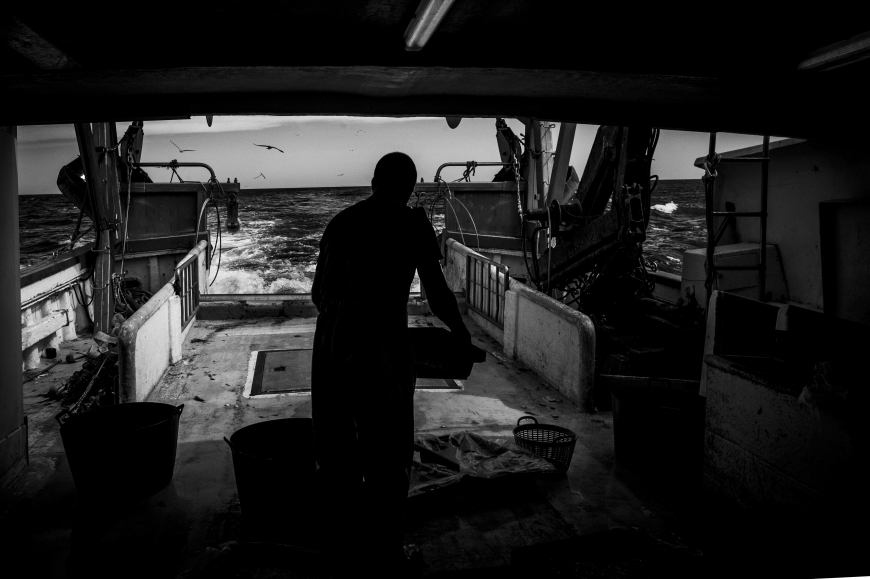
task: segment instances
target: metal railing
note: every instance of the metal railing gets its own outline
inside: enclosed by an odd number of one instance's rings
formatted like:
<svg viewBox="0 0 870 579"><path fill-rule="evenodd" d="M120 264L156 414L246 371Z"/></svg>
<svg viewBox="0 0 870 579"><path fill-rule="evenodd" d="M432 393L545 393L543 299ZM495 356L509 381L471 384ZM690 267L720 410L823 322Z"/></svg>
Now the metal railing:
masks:
<svg viewBox="0 0 870 579"><path fill-rule="evenodd" d="M505 296L509 286L509 267L480 256L469 254L466 257L466 303L468 308L478 313L500 328L504 329Z"/></svg>
<svg viewBox="0 0 870 579"><path fill-rule="evenodd" d="M508 162L480 162L471 161L467 162L450 162L442 164L437 170L434 179L435 183L441 179L440 176L442 170L447 167L466 167L466 171L472 170L479 166L509 166L514 163Z"/></svg>
<svg viewBox="0 0 870 579"><path fill-rule="evenodd" d="M200 302L199 287L199 272L198 253L190 252L176 267L176 291L181 300L181 318L182 330L186 327L194 317L196 313Z"/></svg>

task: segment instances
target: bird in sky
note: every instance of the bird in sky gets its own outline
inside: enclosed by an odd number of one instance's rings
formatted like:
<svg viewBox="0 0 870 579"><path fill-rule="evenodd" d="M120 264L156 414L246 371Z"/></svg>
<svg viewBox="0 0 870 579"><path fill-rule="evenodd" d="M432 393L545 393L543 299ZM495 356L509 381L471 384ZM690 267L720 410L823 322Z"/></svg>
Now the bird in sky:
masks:
<svg viewBox="0 0 870 579"><path fill-rule="evenodd" d="M335 176L342 176L345 174L341 173L343 174L338 174Z"/></svg>
<svg viewBox="0 0 870 579"><path fill-rule="evenodd" d="M284 151L276 147L270 145L266 145L254 144L256 146L260 147L264 147L268 150L274 149L282 153L284 153Z"/></svg>
<svg viewBox="0 0 870 579"><path fill-rule="evenodd" d="M193 152L196 150L186 149L182 149L170 139L170 142L178 149L179 153L188 152Z"/></svg>
<svg viewBox="0 0 870 579"><path fill-rule="evenodd" d="M357 135L359 132L363 132L365 133L366 131L361 129L357 131Z"/></svg>
<svg viewBox="0 0 870 579"><path fill-rule="evenodd" d="M254 177L254 179L262 177L262 178L267 179L264 177L266 176L262 174L264 173L260 173L259 175Z"/></svg>

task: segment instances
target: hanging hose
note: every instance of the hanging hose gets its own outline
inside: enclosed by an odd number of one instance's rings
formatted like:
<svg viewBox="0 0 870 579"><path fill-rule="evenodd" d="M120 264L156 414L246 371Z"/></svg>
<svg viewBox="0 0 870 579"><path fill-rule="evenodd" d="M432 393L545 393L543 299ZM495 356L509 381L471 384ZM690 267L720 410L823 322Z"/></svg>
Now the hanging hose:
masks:
<svg viewBox="0 0 870 579"><path fill-rule="evenodd" d="M465 209L473 225L477 241L477 249L480 253L481 249L479 244L480 240L477 228L476 229L476 224L471 213L460 199L456 198L454 194L453 199L456 200Z"/></svg>
<svg viewBox="0 0 870 579"><path fill-rule="evenodd" d="M445 203L449 205L455 216L457 221L457 226L459 229L460 235L462 239L462 243L467 247L467 245L464 238L464 234L461 227L459 223L458 215L456 214L455 210L447 197L444 197Z"/></svg>
<svg viewBox="0 0 870 579"><path fill-rule="evenodd" d="M220 210L218 205L209 194L206 199L201 208L197 223L197 227L195 241L199 239L200 233L200 227L204 213L209 202L214 206L216 213L217 226L215 251L216 250L218 254L218 263L215 275L208 287L211 287L215 282L219 273L222 259L222 236L220 216ZM219 181L216 178L213 182L217 184L223 194L226 195ZM208 195L210 192L201 181L200 183ZM209 270L211 265L211 259L210 258L208 264ZM209 239L209 244L212 242Z"/></svg>
<svg viewBox="0 0 870 579"><path fill-rule="evenodd" d="M450 194L452 193L449 188L449 186L444 180L439 177L437 177L439 184L439 196L444 198L446 204L450 206L456 220L460 235L462 239L462 244L467 247L468 246L465 240L463 231L459 222L458 214L456 213L455 209L452 205L448 196L445 196L440 193L440 183L444 183L447 188L447 193ZM478 235L478 252L479 250L479 237ZM454 195L454 199L461 203ZM475 227L475 233L476 231L476 225ZM433 206L434 208L434 201Z"/></svg>

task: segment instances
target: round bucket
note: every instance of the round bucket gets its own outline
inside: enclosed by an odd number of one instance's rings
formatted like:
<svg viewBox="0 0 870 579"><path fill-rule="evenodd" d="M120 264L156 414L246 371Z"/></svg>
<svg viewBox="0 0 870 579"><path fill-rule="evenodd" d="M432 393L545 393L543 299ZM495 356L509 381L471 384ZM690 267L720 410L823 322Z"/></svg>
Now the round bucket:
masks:
<svg viewBox="0 0 870 579"><path fill-rule="evenodd" d="M672 482L684 482L693 485L700 482L703 454L704 426L704 398L698 395L665 388L646 386L621 386L612 390L614 447L617 460Z"/></svg>
<svg viewBox="0 0 870 579"><path fill-rule="evenodd" d="M175 464L179 420L183 405L177 407L167 404L147 402L136 402L99 408L68 418L59 430L78 494L88 498L116 500L150 495L166 486L172 478Z"/></svg>
<svg viewBox="0 0 870 579"><path fill-rule="evenodd" d="M268 542L299 542L314 538L315 469L316 467L312 418L289 418L262 422L244 427L225 439L232 451L233 463L242 516L242 532L244 539Z"/></svg>

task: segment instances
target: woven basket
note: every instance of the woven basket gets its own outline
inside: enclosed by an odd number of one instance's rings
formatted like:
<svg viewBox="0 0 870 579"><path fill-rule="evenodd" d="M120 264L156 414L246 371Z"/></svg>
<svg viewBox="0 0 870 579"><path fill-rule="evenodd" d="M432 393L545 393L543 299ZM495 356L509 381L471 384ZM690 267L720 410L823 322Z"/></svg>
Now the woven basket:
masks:
<svg viewBox="0 0 870 579"><path fill-rule="evenodd" d="M524 416L518 419L518 423L513 432L516 444L553 463L560 472L566 472L569 466L573 455L577 437L574 432L566 428L554 425L539 424L535 418L530 416ZM531 420L534 424L519 424L524 420Z"/></svg>

